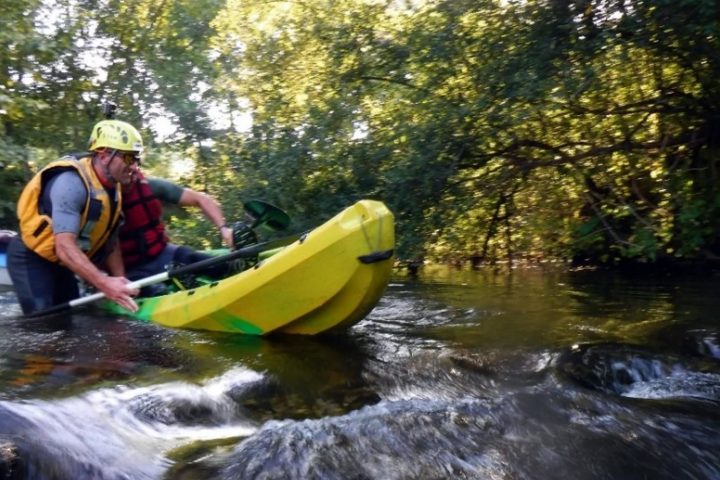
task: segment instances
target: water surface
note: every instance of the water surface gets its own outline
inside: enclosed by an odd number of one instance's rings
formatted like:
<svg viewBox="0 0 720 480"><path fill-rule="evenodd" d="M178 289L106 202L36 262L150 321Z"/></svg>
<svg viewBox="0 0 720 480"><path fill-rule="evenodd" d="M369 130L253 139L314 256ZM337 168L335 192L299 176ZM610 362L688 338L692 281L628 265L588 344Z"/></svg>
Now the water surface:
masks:
<svg viewBox="0 0 720 480"><path fill-rule="evenodd" d="M720 478L720 277L626 276L604 272L568 272L536 269L500 274L428 268L418 280L397 275L376 309L344 336L264 338L170 329L82 309L53 320L23 320L11 292L0 291L0 474L11 472L18 478L188 479L193 478L399 479L436 478L529 479Z"/></svg>

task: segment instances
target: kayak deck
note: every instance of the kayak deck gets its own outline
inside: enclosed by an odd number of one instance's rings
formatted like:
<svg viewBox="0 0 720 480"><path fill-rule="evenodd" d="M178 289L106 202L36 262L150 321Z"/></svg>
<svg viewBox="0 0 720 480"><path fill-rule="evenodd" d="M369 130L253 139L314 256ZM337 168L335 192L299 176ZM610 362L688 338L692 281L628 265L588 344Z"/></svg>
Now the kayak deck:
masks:
<svg viewBox="0 0 720 480"><path fill-rule="evenodd" d="M392 214L380 201L361 200L291 244L259 262L256 266L227 278L195 288L156 297L138 299L139 312L131 313L107 301L102 302L103 307L117 313L174 328L187 328L260 335L276 332L309 335L345 329L361 320L376 305L389 282L394 244L394 220Z"/></svg>

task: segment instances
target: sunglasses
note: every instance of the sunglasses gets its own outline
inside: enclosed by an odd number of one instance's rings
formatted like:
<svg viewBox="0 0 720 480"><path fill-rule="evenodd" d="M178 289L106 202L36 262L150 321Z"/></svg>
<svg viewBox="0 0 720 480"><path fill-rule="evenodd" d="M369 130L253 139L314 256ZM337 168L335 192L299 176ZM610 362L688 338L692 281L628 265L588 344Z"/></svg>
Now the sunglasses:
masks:
<svg viewBox="0 0 720 480"><path fill-rule="evenodd" d="M137 154L129 152L120 152L116 150L113 155L113 157L117 156L121 158L121 159L126 166L131 166L134 164L141 165L141 158Z"/></svg>

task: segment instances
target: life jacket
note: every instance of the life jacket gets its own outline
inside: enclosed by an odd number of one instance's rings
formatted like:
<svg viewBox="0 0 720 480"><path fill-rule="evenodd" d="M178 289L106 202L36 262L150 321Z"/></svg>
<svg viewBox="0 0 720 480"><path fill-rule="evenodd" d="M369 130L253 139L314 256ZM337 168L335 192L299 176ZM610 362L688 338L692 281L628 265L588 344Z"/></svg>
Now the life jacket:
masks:
<svg viewBox="0 0 720 480"><path fill-rule="evenodd" d="M165 231L165 226L161 220L162 214L162 205L159 199L154 195L146 178L138 171L136 181L125 189L123 202L124 222L119 235L122 254L125 266L129 267L149 261L161 253L169 241Z"/></svg>
<svg viewBox="0 0 720 480"><path fill-rule="evenodd" d="M92 165L92 158L88 156L78 160L71 157L65 157L48 165L35 175L23 190L17 204L17 214L19 219L21 238L26 247L51 262L60 263L55 251L55 239L52 227L51 212L43 212L41 206L43 190L50 178L66 170L76 170L84 184L88 194L81 216L80 229L77 235L78 246L91 260L106 243L118 224L121 217L121 207L122 197L120 185L116 184L114 200L103 186Z"/></svg>

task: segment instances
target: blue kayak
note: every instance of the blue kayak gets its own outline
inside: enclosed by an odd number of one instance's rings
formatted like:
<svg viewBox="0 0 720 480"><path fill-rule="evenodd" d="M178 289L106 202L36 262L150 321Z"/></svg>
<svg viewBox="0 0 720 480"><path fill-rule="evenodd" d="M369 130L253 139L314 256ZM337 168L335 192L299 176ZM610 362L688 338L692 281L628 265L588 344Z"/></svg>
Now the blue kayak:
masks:
<svg viewBox="0 0 720 480"><path fill-rule="evenodd" d="M7 259L6 252L8 244L11 238L17 234L15 232L7 230L0 230L0 286L8 286L12 284L12 283L7 270Z"/></svg>

